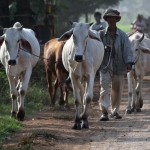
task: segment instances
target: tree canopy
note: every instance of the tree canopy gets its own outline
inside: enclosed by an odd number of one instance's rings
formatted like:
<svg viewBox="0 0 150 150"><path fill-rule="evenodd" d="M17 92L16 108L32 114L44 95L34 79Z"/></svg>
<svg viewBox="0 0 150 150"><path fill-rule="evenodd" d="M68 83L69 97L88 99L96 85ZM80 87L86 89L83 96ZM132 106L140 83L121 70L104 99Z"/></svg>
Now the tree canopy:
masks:
<svg viewBox="0 0 150 150"><path fill-rule="evenodd" d="M93 14L96 9L104 8L105 9L110 6L113 6L118 4L121 0L94 0L96 1L90 0L57 0L56 6L54 7L53 8L53 14L55 22L54 23L55 28L56 32L55 31L56 36L58 36L70 28L69 21L70 20L75 21L79 21L80 16L83 15L85 19L84 22L88 22L89 20L88 14ZM5 27L12 26L15 20L16 21L21 21L24 25L24 27L29 27L29 26L27 22L31 22L31 25L36 24L43 24L44 12L44 0L1 0L0 3L0 25ZM17 15L21 14L22 16L23 12L20 10L24 10L26 12L23 14L31 13L31 14L35 13L35 15L31 16L34 18L34 22L32 18L26 17L7 17L10 15ZM31 12L27 9L30 9L34 12ZM3 16L7 16L6 18L2 18Z"/></svg>

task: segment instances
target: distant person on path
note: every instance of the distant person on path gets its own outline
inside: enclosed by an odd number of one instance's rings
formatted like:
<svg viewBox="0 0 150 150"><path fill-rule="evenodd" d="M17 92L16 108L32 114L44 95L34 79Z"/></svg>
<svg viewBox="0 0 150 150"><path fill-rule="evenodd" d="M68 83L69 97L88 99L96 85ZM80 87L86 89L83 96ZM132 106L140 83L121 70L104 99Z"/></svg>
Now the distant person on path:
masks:
<svg viewBox="0 0 150 150"><path fill-rule="evenodd" d="M96 22L94 25L93 23L92 30L96 30L97 31L102 30L106 28L106 23L105 22L101 22L101 13L100 12L96 12L95 11L94 16Z"/></svg>
<svg viewBox="0 0 150 150"><path fill-rule="evenodd" d="M138 14L136 20L132 23L131 24L131 28L134 30L136 30L140 32L144 32L145 30L146 28L147 30L146 24L144 20L142 15L140 14Z"/></svg>
<svg viewBox="0 0 150 150"><path fill-rule="evenodd" d="M108 23L108 27L106 29L102 30L99 32L100 36L105 48L105 51L103 61L100 67L100 86L101 86L99 102L101 111L102 111L102 116L100 117L100 121L107 121L109 120L108 113L108 108L111 103L111 113L110 117L116 119L120 119L122 118L118 113L122 96L124 81L124 74L125 74L132 69L133 59L133 55L131 45L129 40L127 34L118 28L117 29L116 23L120 21L121 19L120 13L116 10L111 9L107 9L103 17L106 22ZM110 83L111 85L111 93L110 90Z"/></svg>

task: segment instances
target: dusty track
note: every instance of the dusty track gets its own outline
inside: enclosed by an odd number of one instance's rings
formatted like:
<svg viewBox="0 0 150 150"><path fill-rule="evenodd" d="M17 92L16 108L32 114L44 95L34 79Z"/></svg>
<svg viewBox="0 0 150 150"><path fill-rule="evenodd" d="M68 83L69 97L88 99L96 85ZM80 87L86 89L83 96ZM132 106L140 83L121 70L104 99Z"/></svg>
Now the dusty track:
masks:
<svg viewBox="0 0 150 150"><path fill-rule="evenodd" d="M74 113L75 111L73 106L71 110L67 111L59 110L57 107L57 110L50 110L48 106L44 108L36 114L31 116L26 117L26 119L23 123L23 131L16 132L15 138L11 138L4 146L8 149L14 147L22 147L26 144L32 144L32 149L39 150L150 150L150 77L146 76L144 81L143 88L144 105L141 113L134 113L130 115L126 115L125 111L127 103L127 80L125 80L125 84L123 98L121 103L120 112L123 118L122 120L114 120L112 119L108 122L100 122L99 118L101 114L99 110L98 102L92 102L89 109L89 121L90 129L86 130L77 131L70 129L73 124ZM99 96L99 81L95 81L94 92L94 100L97 100ZM63 120L63 113L65 117Z"/></svg>

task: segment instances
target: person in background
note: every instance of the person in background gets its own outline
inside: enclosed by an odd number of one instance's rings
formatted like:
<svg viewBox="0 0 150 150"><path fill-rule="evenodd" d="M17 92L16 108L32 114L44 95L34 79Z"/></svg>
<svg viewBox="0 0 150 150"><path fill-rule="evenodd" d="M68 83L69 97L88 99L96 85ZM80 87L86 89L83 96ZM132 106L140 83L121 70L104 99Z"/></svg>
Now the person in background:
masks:
<svg viewBox="0 0 150 150"><path fill-rule="evenodd" d="M101 22L101 13L100 12L96 12L95 11L94 16L96 22L94 25L93 23L92 30L96 30L97 31L102 30L106 28L106 23L105 22Z"/></svg>
<svg viewBox="0 0 150 150"><path fill-rule="evenodd" d="M144 20L142 15L140 14L138 14L136 20L132 23L131 24L131 29L135 30L133 31L138 31L143 33L146 29L147 29L146 24Z"/></svg>
<svg viewBox="0 0 150 150"><path fill-rule="evenodd" d="M107 9L103 17L104 19L108 24L108 28L99 31L100 36L105 48L104 58L100 67L100 85L101 87L100 92L100 96L99 100L100 108L102 112L102 114L100 118L100 121L107 121L109 120L108 113L108 108L111 103L111 113L110 117L116 119L120 119L122 118L118 113L122 96L124 81L124 74L126 74L132 69L133 61L133 56L131 44L128 38L127 34L118 28L117 29L116 23L120 21L121 19L120 13L116 10L111 9ZM110 90L110 84L111 86L111 93Z"/></svg>
<svg viewBox="0 0 150 150"><path fill-rule="evenodd" d="M93 23L92 30L98 31L102 30L106 28L106 23L105 22L101 22L101 13L99 12L95 12L94 14L94 18L96 22L94 25ZM96 77L99 77L99 71L96 72Z"/></svg>

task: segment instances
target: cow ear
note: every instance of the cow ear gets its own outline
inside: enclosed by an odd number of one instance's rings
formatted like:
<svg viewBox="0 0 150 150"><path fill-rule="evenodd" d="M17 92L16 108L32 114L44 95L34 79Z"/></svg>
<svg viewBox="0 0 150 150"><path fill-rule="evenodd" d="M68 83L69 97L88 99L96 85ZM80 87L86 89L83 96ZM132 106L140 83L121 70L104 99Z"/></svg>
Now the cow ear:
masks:
<svg viewBox="0 0 150 150"><path fill-rule="evenodd" d="M150 54L150 49L147 48L140 45L140 49L143 53Z"/></svg>
<svg viewBox="0 0 150 150"><path fill-rule="evenodd" d="M97 31L91 30L89 30L89 37L96 40L101 41L100 37Z"/></svg>
<svg viewBox="0 0 150 150"><path fill-rule="evenodd" d="M141 49L142 52L148 54L150 54L150 49Z"/></svg>
<svg viewBox="0 0 150 150"><path fill-rule="evenodd" d="M73 29L77 23L78 22L75 22L69 21L71 26L72 26Z"/></svg>
<svg viewBox="0 0 150 150"><path fill-rule="evenodd" d="M69 39L73 33L73 29L72 29L68 31L63 34L58 40L59 41L65 41Z"/></svg>
<svg viewBox="0 0 150 150"><path fill-rule="evenodd" d="M1 47L4 41L4 35L0 37L0 45Z"/></svg>
<svg viewBox="0 0 150 150"><path fill-rule="evenodd" d="M24 50L30 52L28 53L32 54L32 48L29 42L23 38L21 38L21 45Z"/></svg>
<svg viewBox="0 0 150 150"><path fill-rule="evenodd" d="M7 29L8 28L2 28L4 27L0 26L0 30L5 34L5 33Z"/></svg>

